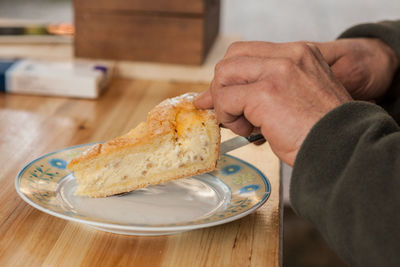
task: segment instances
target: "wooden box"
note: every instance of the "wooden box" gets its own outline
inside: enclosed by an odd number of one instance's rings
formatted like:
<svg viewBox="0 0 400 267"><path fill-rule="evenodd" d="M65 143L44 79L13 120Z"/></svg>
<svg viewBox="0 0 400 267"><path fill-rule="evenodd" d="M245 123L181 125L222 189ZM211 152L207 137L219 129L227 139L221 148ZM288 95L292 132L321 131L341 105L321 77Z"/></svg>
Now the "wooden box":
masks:
<svg viewBox="0 0 400 267"><path fill-rule="evenodd" d="M89 58L146 61L188 64L201 64L217 36L219 29L220 0L74 0L76 34L75 39L75 56Z"/></svg>

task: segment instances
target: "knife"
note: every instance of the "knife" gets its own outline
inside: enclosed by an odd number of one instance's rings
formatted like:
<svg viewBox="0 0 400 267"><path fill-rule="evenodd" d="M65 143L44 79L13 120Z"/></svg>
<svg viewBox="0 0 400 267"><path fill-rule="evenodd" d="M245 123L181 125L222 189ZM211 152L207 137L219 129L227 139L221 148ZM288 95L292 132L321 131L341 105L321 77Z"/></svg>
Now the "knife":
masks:
<svg viewBox="0 0 400 267"><path fill-rule="evenodd" d="M265 139L262 134L256 134L245 137L241 136L234 137L221 143L220 148L220 153L221 155L248 144L253 143L259 141L265 141Z"/></svg>

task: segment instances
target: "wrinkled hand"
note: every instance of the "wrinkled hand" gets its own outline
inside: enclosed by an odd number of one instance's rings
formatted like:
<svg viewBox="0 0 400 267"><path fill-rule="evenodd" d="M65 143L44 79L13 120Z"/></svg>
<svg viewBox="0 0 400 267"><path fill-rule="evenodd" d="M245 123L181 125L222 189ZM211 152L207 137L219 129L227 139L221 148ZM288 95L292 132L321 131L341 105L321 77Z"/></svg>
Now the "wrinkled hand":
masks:
<svg viewBox="0 0 400 267"><path fill-rule="evenodd" d="M399 62L393 50L387 45L378 39L358 38L340 39L335 41L315 44L320 50L335 75L348 91L354 99L372 101L376 101L385 94L393 78L393 76L398 67Z"/></svg>
<svg viewBox="0 0 400 267"><path fill-rule="evenodd" d="M224 58L216 65L214 78L209 89L199 96L195 101L196 107L205 109L214 108L219 122L236 133L242 135L249 135L255 127L259 128L277 156L289 165L293 165L298 151L306 136L313 125L329 111L347 101L352 101L351 97L346 90L335 77L316 46L306 43L294 43L278 44L263 42L239 42L230 46Z"/></svg>

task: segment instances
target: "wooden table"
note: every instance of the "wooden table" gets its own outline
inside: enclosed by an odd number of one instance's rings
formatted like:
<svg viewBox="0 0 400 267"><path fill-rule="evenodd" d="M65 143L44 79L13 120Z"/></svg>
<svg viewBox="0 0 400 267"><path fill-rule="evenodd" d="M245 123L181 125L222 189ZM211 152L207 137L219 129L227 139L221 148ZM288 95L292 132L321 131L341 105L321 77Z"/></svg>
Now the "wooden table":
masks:
<svg viewBox="0 0 400 267"><path fill-rule="evenodd" d="M165 98L189 91L199 91L207 89L207 85L197 84L118 79L113 81L109 89L97 100L86 100L22 95L0 94L0 160L1 164L0 181L0 266L244 266L280 266L281 238L281 203L279 171L279 161L272 153L267 143L258 147L250 145L232 153L246 160L258 167L270 179L272 192L268 201L257 211L241 219L223 225L166 236L147 237L127 236L103 232L81 224L60 219L44 213L28 205L17 194L14 188L14 179L18 171L26 164L38 157L52 151L79 144L106 140L126 132L144 119L151 108ZM224 137L230 134L224 131Z"/></svg>

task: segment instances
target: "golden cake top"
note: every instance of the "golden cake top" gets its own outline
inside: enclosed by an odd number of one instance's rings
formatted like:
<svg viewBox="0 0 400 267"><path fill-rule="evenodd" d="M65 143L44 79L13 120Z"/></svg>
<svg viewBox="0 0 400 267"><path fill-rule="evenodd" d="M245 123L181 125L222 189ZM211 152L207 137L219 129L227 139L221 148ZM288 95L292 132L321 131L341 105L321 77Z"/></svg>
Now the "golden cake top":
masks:
<svg viewBox="0 0 400 267"><path fill-rule="evenodd" d="M97 144L70 162L67 167L71 168L78 163L95 157L100 154L106 154L119 149L149 142L155 137L162 135L165 135L174 131L179 136L187 129L197 123L204 123L208 121L216 121L214 111L208 110L199 110L194 107L193 103L196 93L188 93L172 98L166 99L152 109L148 114L146 122L142 122L136 127L124 135L117 137L103 144Z"/></svg>

